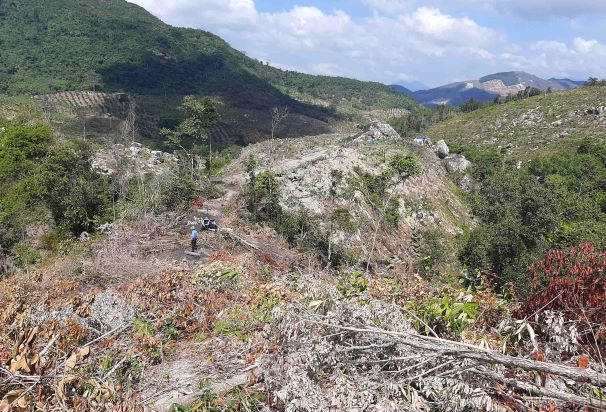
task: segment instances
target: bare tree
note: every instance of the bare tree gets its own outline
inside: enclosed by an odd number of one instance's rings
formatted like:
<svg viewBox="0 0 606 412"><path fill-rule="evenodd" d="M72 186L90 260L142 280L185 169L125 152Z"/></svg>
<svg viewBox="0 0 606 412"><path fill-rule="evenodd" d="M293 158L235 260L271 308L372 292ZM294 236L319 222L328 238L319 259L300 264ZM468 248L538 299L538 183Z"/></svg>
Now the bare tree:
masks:
<svg viewBox="0 0 606 412"><path fill-rule="evenodd" d="M135 100L131 97L129 100L129 105L127 111L126 122L126 126L123 131L124 137L126 141L134 142L136 136L137 130L137 106Z"/></svg>
<svg viewBox="0 0 606 412"><path fill-rule="evenodd" d="M281 108L275 107L272 110L271 133L271 144L270 153L274 154L273 153L273 141L276 133L282 121L288 116L289 112L288 107Z"/></svg>

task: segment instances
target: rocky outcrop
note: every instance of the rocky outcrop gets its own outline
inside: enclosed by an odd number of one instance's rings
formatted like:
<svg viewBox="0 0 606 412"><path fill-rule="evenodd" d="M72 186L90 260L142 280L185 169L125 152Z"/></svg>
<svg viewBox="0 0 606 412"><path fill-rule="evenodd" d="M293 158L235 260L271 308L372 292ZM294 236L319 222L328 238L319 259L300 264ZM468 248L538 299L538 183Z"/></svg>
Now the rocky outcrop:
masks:
<svg viewBox="0 0 606 412"><path fill-rule="evenodd" d="M440 159L445 159L450 153L449 147L448 146L444 140L441 140L436 143L435 150L438 155Z"/></svg>
<svg viewBox="0 0 606 412"><path fill-rule="evenodd" d="M372 124L368 126L368 130L359 136L355 141L371 141L374 137L377 141L386 140L400 140L401 136L389 124L385 123L378 122Z"/></svg>
<svg viewBox="0 0 606 412"><path fill-rule="evenodd" d="M160 151L151 150L136 142L127 147L121 144L114 145L97 153L92 160L92 168L102 174L112 174L117 168L119 163L126 162L134 165L129 169L141 173L147 173L160 174L177 163L177 158L172 154Z"/></svg>
<svg viewBox="0 0 606 412"><path fill-rule="evenodd" d="M606 114L606 107L604 106L598 106L594 107L591 107L586 109L584 112L585 115L590 115L601 116Z"/></svg>
<svg viewBox="0 0 606 412"><path fill-rule="evenodd" d="M449 173L464 172L472 165L470 161L466 159L463 155L455 154L450 155L444 159L444 164L446 168Z"/></svg>

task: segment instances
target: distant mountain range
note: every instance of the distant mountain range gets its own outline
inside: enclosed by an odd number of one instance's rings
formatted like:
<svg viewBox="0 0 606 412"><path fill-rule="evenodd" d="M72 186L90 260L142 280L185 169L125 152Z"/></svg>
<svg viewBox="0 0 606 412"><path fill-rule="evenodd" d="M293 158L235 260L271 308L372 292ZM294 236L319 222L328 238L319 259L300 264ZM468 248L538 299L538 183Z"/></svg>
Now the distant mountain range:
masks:
<svg viewBox="0 0 606 412"><path fill-rule="evenodd" d="M583 85L585 81L576 81L568 79L557 79L553 78L546 80L525 72L516 71L512 72L505 72L488 75L476 80L457 82L426 90L413 91L400 85L391 85L392 89L405 94L411 97L421 104L428 107L435 107L441 104L445 104L454 107L466 102L471 98L482 101L488 101L500 96L514 95L528 87L533 87L545 91L549 89L556 91L575 89Z"/></svg>

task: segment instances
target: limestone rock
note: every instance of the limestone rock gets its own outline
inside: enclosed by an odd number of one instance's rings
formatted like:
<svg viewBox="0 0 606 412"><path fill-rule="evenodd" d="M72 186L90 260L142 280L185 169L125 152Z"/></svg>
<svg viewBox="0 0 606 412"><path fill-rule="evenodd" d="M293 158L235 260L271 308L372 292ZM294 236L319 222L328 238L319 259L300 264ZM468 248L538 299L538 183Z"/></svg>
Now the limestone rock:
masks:
<svg viewBox="0 0 606 412"><path fill-rule="evenodd" d="M448 156L444 159L444 163L446 168L449 173L461 172L465 171L472 165L470 161L466 159L463 155L455 154Z"/></svg>
<svg viewBox="0 0 606 412"><path fill-rule="evenodd" d="M460 188L466 192L470 191L474 188L475 184L475 181L467 174L462 177L458 183Z"/></svg>
<svg viewBox="0 0 606 412"><path fill-rule="evenodd" d="M366 132L359 136L356 140L360 141L364 141L373 139L373 138L379 141L384 140L398 140L402 137L388 124L380 122L375 123L371 124Z"/></svg>
<svg viewBox="0 0 606 412"><path fill-rule="evenodd" d="M114 225L111 223L104 223L98 227L98 230L100 233L108 235L112 233L114 229Z"/></svg>
<svg viewBox="0 0 606 412"><path fill-rule="evenodd" d="M127 301L112 291L106 291L96 296L91 306L91 311L94 317L107 328L111 328L123 325L129 325L136 313L135 309L132 304Z"/></svg>
<svg viewBox="0 0 606 412"><path fill-rule="evenodd" d="M175 155L161 151L151 150L136 142L127 147L121 144L117 144L96 153L92 160L92 169L102 174L109 175L118 169L120 163L124 161L134 166L130 169L130 173L136 170L141 174L150 173L157 175L161 174L177 163L177 159Z"/></svg>
<svg viewBox="0 0 606 412"><path fill-rule="evenodd" d="M436 152L440 158L441 159L445 159L450 153L449 147L448 146L444 140L440 140L436 143L435 150Z"/></svg>

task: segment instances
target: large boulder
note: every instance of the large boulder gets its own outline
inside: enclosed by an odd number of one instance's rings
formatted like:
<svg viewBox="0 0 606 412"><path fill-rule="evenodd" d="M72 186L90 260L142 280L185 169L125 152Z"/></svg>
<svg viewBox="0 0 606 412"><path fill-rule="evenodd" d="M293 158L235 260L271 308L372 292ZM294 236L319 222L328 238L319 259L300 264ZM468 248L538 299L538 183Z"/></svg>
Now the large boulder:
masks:
<svg viewBox="0 0 606 412"><path fill-rule="evenodd" d="M450 153L449 147L448 146L444 140L440 140L436 143L435 150L438 155L440 159L445 159Z"/></svg>
<svg viewBox="0 0 606 412"><path fill-rule="evenodd" d="M470 161L466 159L463 155L455 154L447 156L444 160L444 163L446 168L449 173L464 172L472 165Z"/></svg>

